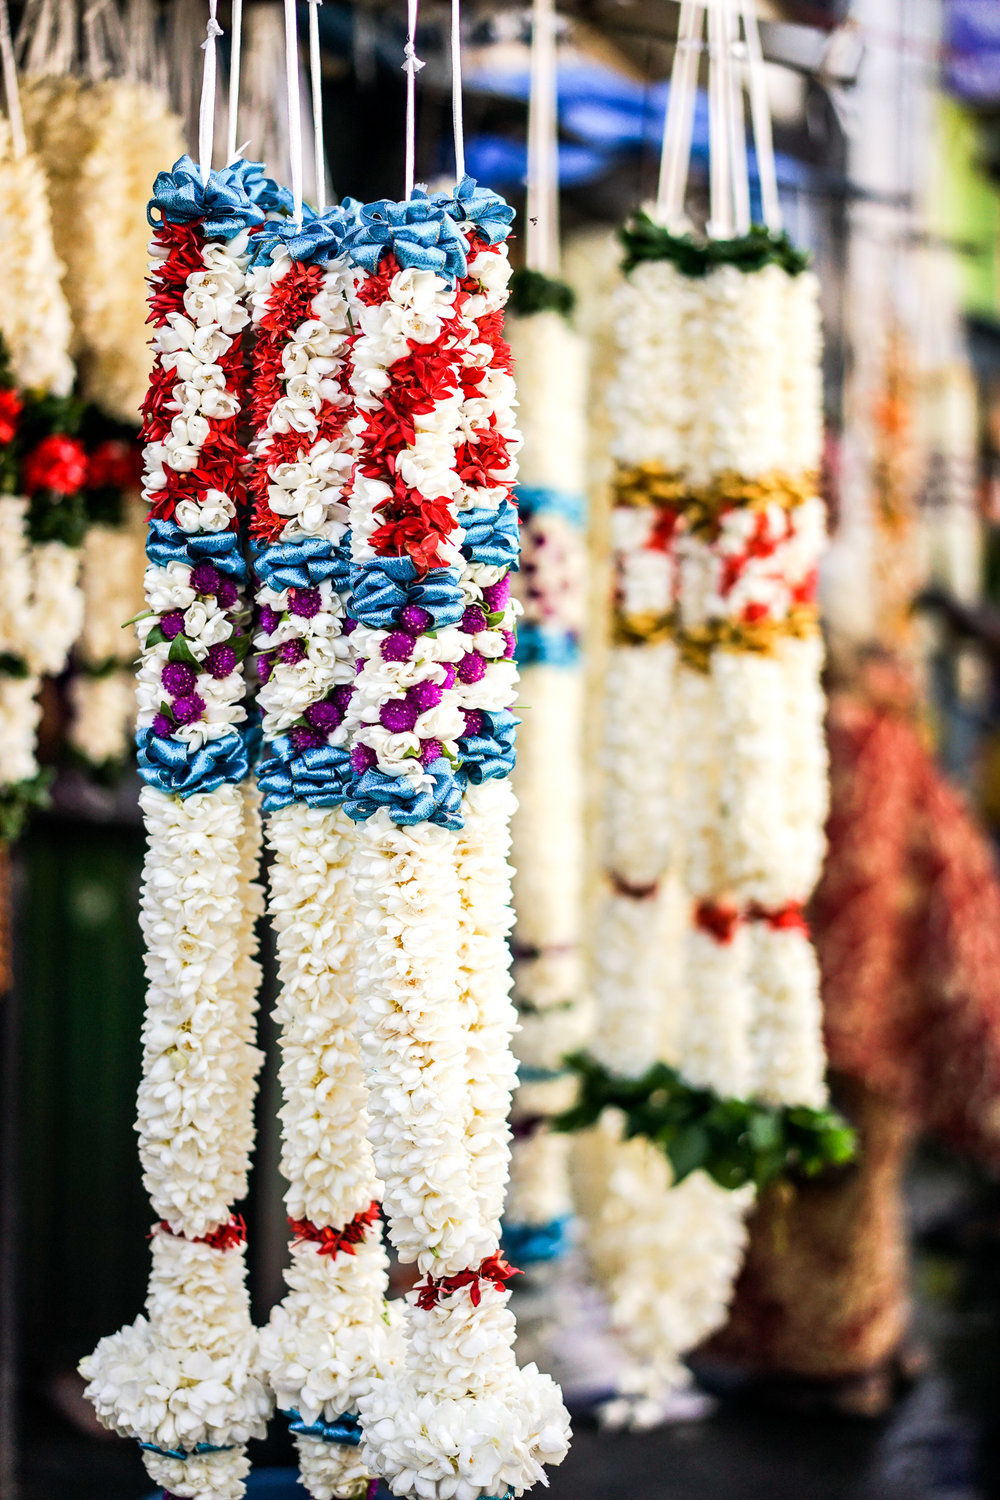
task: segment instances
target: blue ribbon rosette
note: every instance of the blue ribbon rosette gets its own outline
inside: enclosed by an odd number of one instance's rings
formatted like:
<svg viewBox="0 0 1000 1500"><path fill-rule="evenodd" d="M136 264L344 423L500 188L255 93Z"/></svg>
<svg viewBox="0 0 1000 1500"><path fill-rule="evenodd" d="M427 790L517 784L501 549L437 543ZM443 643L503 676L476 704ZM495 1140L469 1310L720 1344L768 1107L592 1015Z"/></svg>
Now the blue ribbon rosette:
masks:
<svg viewBox="0 0 1000 1500"><path fill-rule="evenodd" d="M407 776L390 776L376 769L365 772L355 783L352 794L344 804L344 810L354 822L367 821L381 806L386 808L392 821L404 827L426 821L454 830L463 827L461 812L461 785L447 759L439 756L425 768L432 784L428 787Z"/></svg>

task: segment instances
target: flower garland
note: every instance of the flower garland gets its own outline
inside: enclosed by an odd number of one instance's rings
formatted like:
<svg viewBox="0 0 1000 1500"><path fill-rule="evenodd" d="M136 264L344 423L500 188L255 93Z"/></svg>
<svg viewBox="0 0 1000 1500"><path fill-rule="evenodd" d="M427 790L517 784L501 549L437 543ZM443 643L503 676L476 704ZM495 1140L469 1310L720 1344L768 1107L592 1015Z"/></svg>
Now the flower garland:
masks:
<svg viewBox="0 0 1000 1500"><path fill-rule="evenodd" d="M618 469L612 525L616 559L615 634L608 688L606 868L609 874L595 980L601 1017L594 1048L611 1090L639 1090L656 1040L670 1033L683 1080L732 1113L745 1101L820 1109L825 1100L817 970L801 913L821 860L826 781L814 587L825 524L812 477L819 455L818 317L814 282L785 241L756 232L745 241L715 242L706 254L641 219L626 234L629 272L616 303L620 356L611 402ZM725 1174L688 1186L714 1164L702 1126L675 1137L650 1117L643 1129L632 1117L626 1134L647 1133L671 1158L662 1186L698 1208L702 1248L715 1235L719 1252L704 1255L717 1291L702 1298L682 1283L660 1284L642 1246L690 1223L668 1203L635 1216L609 1274L614 1313L640 1366L631 1385L656 1403L656 1382L681 1378L680 1356L720 1321L742 1248L747 1189L731 1196ZM660 1019L665 997L653 978L661 952L660 893L668 877L681 878L689 906L682 985L667 1000L669 1024ZM605 1213L620 1211L615 1172L642 1169L636 1149L611 1133ZM749 1176L762 1181L775 1127L758 1127L751 1139L760 1159ZM626 965L639 978L620 1005L615 989ZM631 1421L627 1404L612 1415Z"/></svg>
<svg viewBox="0 0 1000 1500"><path fill-rule="evenodd" d="M51 216L44 172L38 158L32 154L16 155L9 122L0 119L0 214L5 225L4 274L0 288L0 327L9 353L15 384L23 388L67 396L74 382L74 368L70 357L71 327L69 311L60 282L62 267L53 245Z"/></svg>
<svg viewBox="0 0 1000 1500"><path fill-rule="evenodd" d="M534 271L514 275L507 331L518 372L523 446L517 495L521 530L521 561L515 590L522 608L516 654L525 708L513 781L519 804L512 820L515 910L514 997L520 1023L517 1050L522 1075L529 1085L558 1077L564 1056L582 1044L588 1028L580 947L583 868L583 683L579 653L585 613L586 560L582 533L586 446L584 428L586 364L582 342L566 320L574 302L569 288ZM522 1266L556 1258L566 1246L572 1204L568 1174L568 1139L547 1132L544 1113L526 1111L515 1102L511 1179L504 1224L504 1248Z"/></svg>
<svg viewBox="0 0 1000 1500"><path fill-rule="evenodd" d="M279 1407L290 1415L302 1482L317 1500L367 1494L372 1475L360 1447L358 1400L396 1356L393 1322L386 1318L387 1257L381 1242L374 1161L366 1133L366 1092L354 1022L352 859L356 826L341 809L351 779L345 722L353 695L355 672L351 636L346 488L353 464L349 372L354 281L341 250L346 217L336 209L324 220L273 238L250 276L256 337L253 380L256 639L265 746L259 773L273 854L270 911L277 932L283 1139L282 1169L289 1183L286 1200L293 1235L286 1293L262 1335L262 1360Z"/></svg>
<svg viewBox="0 0 1000 1500"><path fill-rule="evenodd" d="M245 1284L245 1233L231 1206L244 1195L253 1131L253 1098L260 1055L253 1044L258 967L253 958L255 921L263 906L255 877L261 839L254 794L246 783L256 730L247 720L241 661L249 646L244 601L246 574L237 528L245 494L245 451L238 436L247 385L242 336L250 318L244 304L250 233L266 212L247 192L257 170L241 162L202 181L198 166L184 157L157 178L152 203L150 303L155 361L143 413L145 496L150 508L145 589L148 611L139 622L138 753L148 842L141 904L148 985L138 1123L144 1178L157 1217L146 1318L103 1340L80 1366L100 1421L139 1440L148 1472L173 1495L237 1500L244 1492L247 1440L263 1434L272 1400L261 1375Z"/></svg>
<svg viewBox="0 0 1000 1500"><path fill-rule="evenodd" d="M110 78L95 82L74 76L31 77L22 84L21 101L28 138L46 172L55 248L64 268L62 285L72 316L73 344L82 395L119 421L133 422L142 403L148 374L147 332L134 314L145 296L146 240L143 225L148 186L162 161L176 159L182 148L181 125L161 91L134 79Z"/></svg>
<svg viewBox="0 0 1000 1500"><path fill-rule="evenodd" d="M83 447L72 433L79 419L75 403L66 399L15 390L5 345L0 350L0 530L4 539L0 567L5 602L0 617L0 693L5 711L0 756L0 839L11 839L20 832L30 807L44 803L50 775L40 770L35 755L40 709L38 695L42 674L60 672L82 621L82 598L78 585L79 549L85 518L80 492L85 470Z"/></svg>
<svg viewBox="0 0 1000 1500"><path fill-rule="evenodd" d="M136 712L134 674L135 636L121 626L142 611L144 535L139 508L132 498L140 479L141 452L131 438L107 431L108 425L92 411L88 415L85 497L89 522L81 553L82 625L74 652L74 672L69 685L71 716L68 732L69 745L77 758L91 771L109 775L124 765L128 757Z"/></svg>
<svg viewBox="0 0 1000 1500"><path fill-rule="evenodd" d="M504 1118L514 1074L508 1044L514 1021L504 949L510 923L506 776L513 760L513 619L507 574L517 555L516 516L509 494L515 476L510 355L502 334L510 209L465 178L452 198L424 196L362 208L346 242L356 269L357 329L351 374L358 452L349 493L357 684L348 713L354 781L345 809L358 824L354 877L357 928L356 981L372 1140L391 1238L403 1262L415 1262L424 1279L406 1299L404 1363L380 1376L359 1403L363 1456L397 1494L469 1500L524 1492L567 1450L567 1421L556 1386L532 1367L517 1370L506 1282L513 1270L497 1254L508 1139Z"/></svg>

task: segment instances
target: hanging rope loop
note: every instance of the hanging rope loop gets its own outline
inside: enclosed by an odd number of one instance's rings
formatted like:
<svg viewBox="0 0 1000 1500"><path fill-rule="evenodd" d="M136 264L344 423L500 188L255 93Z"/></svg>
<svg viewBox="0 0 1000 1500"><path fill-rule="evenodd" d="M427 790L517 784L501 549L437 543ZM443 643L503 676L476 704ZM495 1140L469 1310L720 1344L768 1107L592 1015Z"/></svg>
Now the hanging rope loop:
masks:
<svg viewBox="0 0 1000 1500"><path fill-rule="evenodd" d="M204 59L199 117L199 165L202 184L207 184L212 165L214 146L214 127L216 103L217 59L216 40L224 33L217 19L218 0L208 0L209 16L206 26L206 37L202 45Z"/></svg>
<svg viewBox="0 0 1000 1500"><path fill-rule="evenodd" d="M310 76L313 129L315 194L317 211L322 215L326 207L326 175L323 120L322 67L319 31L318 10L323 0L308 0Z"/></svg>
<svg viewBox="0 0 1000 1500"><path fill-rule="evenodd" d="M296 5L295 0L284 0L286 84L291 180L293 199L293 216L296 227L301 226L303 213L303 156L301 122L301 104L299 84L299 62Z"/></svg>
<svg viewBox="0 0 1000 1500"><path fill-rule="evenodd" d="M415 74L426 65L416 54L415 42L418 16L418 0L407 0L407 39L404 49L404 61L401 67L407 76L406 93L405 156L404 196L407 201L412 197L415 178L416 99Z"/></svg>

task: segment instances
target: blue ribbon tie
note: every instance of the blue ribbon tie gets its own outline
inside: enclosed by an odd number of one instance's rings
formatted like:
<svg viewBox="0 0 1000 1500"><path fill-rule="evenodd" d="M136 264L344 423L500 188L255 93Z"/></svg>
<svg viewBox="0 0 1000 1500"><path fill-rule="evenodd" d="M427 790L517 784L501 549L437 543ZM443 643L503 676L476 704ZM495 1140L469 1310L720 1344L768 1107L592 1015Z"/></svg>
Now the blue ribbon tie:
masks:
<svg viewBox="0 0 1000 1500"><path fill-rule="evenodd" d="M245 230L265 221L265 209L249 198L244 182L245 163L239 162L210 173L207 182L203 184L200 169L187 154L176 162L171 170L157 175L146 216L154 227L158 224L152 210L157 209L170 223L188 223L201 219L204 238L232 239Z"/></svg>
<svg viewBox="0 0 1000 1500"><path fill-rule="evenodd" d="M415 779L407 776L390 776L376 769L369 770L354 783L353 794L344 804L345 813L356 822L366 821L381 807L387 808L391 821L403 827L427 821L453 830L463 827L461 812L461 784L447 759L439 756L425 768L431 779L431 786L418 786Z"/></svg>
<svg viewBox="0 0 1000 1500"><path fill-rule="evenodd" d="M173 562L181 562L192 567L208 562L221 573L242 583L247 579L247 571L237 533L233 531L188 533L168 519L152 518L149 522L146 546L146 556L153 565L165 566Z"/></svg>
<svg viewBox="0 0 1000 1500"><path fill-rule="evenodd" d="M260 725L254 722L240 729L234 728L194 750L183 741L156 735L151 727L138 730L136 739L139 774L144 783L166 794L185 798L196 793L210 792L226 783L237 784L248 775L260 742Z"/></svg>
<svg viewBox="0 0 1000 1500"><path fill-rule="evenodd" d="M300 751L295 749L289 736L282 735L268 743L258 769L258 784L264 796L263 807L265 812L274 812L292 803L301 803L311 806L325 807L341 805L352 791L353 774L348 751L340 746L319 746Z"/></svg>
<svg viewBox="0 0 1000 1500"><path fill-rule="evenodd" d="M497 509L475 508L459 512L459 521L464 530L464 538L461 549L464 556L471 562L517 569L519 556L519 528L517 507L506 496Z"/></svg>
<svg viewBox="0 0 1000 1500"><path fill-rule="evenodd" d="M346 532L337 546L322 538L307 537L270 545L252 544L253 568L261 584L278 591L290 588L307 588L329 580L335 589L342 592L348 588L350 573L350 533Z"/></svg>
<svg viewBox="0 0 1000 1500"><path fill-rule="evenodd" d="M371 628L389 630L398 622L399 611L406 605L420 606L432 616L434 630L459 623L464 611L464 601L459 581L459 567L434 568L419 576L412 560L405 557L387 557L369 560L351 567L352 598L349 612L361 623Z"/></svg>

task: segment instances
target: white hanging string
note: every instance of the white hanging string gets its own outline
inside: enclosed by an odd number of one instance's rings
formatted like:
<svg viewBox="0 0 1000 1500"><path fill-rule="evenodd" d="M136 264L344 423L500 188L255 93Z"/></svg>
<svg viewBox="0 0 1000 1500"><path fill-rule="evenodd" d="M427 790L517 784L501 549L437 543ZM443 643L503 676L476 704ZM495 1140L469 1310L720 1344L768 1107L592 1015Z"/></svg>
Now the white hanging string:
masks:
<svg viewBox="0 0 1000 1500"><path fill-rule="evenodd" d="M451 0L451 61L452 83L452 111L456 180L456 184L460 183L465 175L465 160L462 77L460 0Z"/></svg>
<svg viewBox="0 0 1000 1500"><path fill-rule="evenodd" d="M316 209L322 215L326 206L326 172L324 146L322 82L322 73L318 13L322 0L309 0L309 39L310 71L314 148L314 166Z"/></svg>
<svg viewBox="0 0 1000 1500"><path fill-rule="evenodd" d="M689 166L694 114L697 94L698 70L703 38L705 5L684 0L680 14L677 41L671 75L655 211L657 222L673 229L679 228L684 220L684 202Z"/></svg>
<svg viewBox="0 0 1000 1500"><path fill-rule="evenodd" d="M7 0L0 0L0 59L2 63L4 90L11 133L12 150L16 159L26 155L27 146L19 93L15 60Z"/></svg>
<svg viewBox="0 0 1000 1500"><path fill-rule="evenodd" d="M228 92L227 142L226 159L227 165L236 160L239 153L237 148L238 132L238 111L240 87L242 41L242 0L232 0L231 17L231 41Z"/></svg>
<svg viewBox="0 0 1000 1500"><path fill-rule="evenodd" d="M299 85L299 63L296 9L295 0L284 0L286 82L291 180L294 207L293 212L296 226L300 226L302 221L303 177L303 154L301 128L301 105Z"/></svg>
<svg viewBox="0 0 1000 1500"><path fill-rule="evenodd" d="M710 219L708 229L712 238L731 238L733 231L731 175L729 161L729 140L725 56L724 18L719 3L713 3L708 10L709 70Z"/></svg>
<svg viewBox="0 0 1000 1500"><path fill-rule="evenodd" d="M415 42L418 14L418 0L407 0L407 40L404 50L404 62L401 67L407 74L405 144L405 197L407 201L412 197L415 177L415 125L416 97L415 82L416 74L425 64L416 56Z"/></svg>
<svg viewBox="0 0 1000 1500"><path fill-rule="evenodd" d="M528 127L526 262L528 268L556 277L559 269L558 110L558 59L554 0L533 0Z"/></svg>
<svg viewBox="0 0 1000 1500"><path fill-rule="evenodd" d="M218 0L209 0L209 17L206 27L206 39L202 46L204 58L198 134L200 175L203 185L207 184L212 165L214 145L214 127L216 103L217 55L216 39L223 33L217 19Z"/></svg>
<svg viewBox="0 0 1000 1500"><path fill-rule="evenodd" d="M739 38L739 19L734 0L723 0L724 64L729 158L732 178L734 227L737 235L745 235L749 230L751 221L747 148L743 94L743 73L742 62L745 52Z"/></svg>
<svg viewBox="0 0 1000 1500"><path fill-rule="evenodd" d="M768 97L766 73L757 19L753 5L744 0L741 9L746 41L751 117L762 203L762 213L765 226L774 233L780 233L782 226L782 216L777 184L771 117Z"/></svg>

